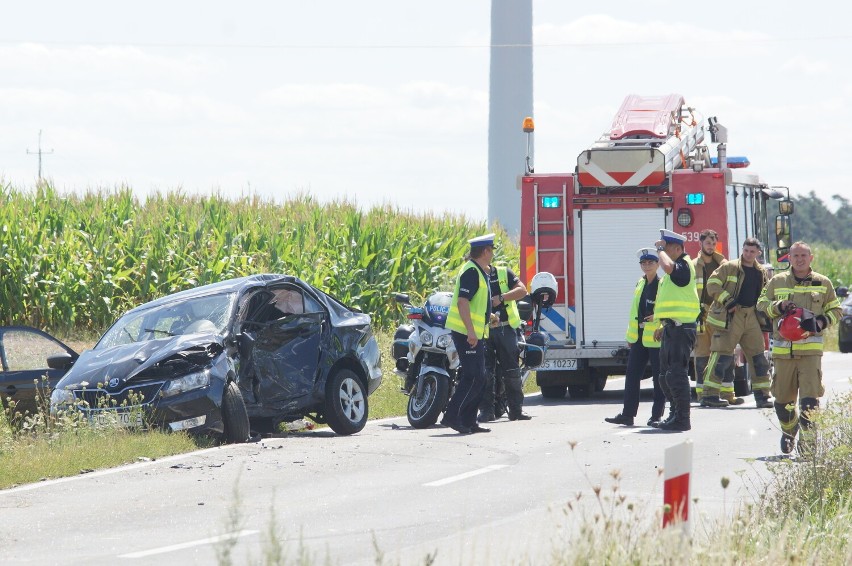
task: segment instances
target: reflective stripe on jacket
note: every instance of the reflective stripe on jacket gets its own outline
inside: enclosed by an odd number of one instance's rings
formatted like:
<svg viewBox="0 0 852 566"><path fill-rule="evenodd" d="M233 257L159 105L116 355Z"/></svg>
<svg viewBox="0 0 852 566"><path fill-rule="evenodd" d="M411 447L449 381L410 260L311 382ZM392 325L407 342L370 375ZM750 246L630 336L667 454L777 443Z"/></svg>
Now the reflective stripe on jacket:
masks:
<svg viewBox="0 0 852 566"><path fill-rule="evenodd" d="M627 342L633 344L638 340L639 330L639 304L645 284L646 279L643 275L639 280L636 286L632 303L626 337ZM645 347L652 348L659 348L662 342L654 340L654 332L662 325L656 318L651 321L645 322L642 335L642 343Z"/></svg>
<svg viewBox="0 0 852 566"><path fill-rule="evenodd" d="M672 282L669 273L665 274L660 281L655 308L655 320L669 319L682 323L695 323L700 311L695 281L695 268L687 254L682 255L690 272L690 280L688 284L681 287Z"/></svg>
<svg viewBox="0 0 852 566"><path fill-rule="evenodd" d="M723 329L727 327L727 310L726 306L731 300L738 297L745 278L745 272L741 264L741 257L727 262L716 269L707 281L707 294L714 299L707 316L706 322L715 327ZM755 266L761 275L761 291L767 282L767 274L760 262L755 262Z"/></svg>
<svg viewBox="0 0 852 566"><path fill-rule="evenodd" d="M510 300L505 302L505 306L508 318L509 325L513 328L518 329L521 325L521 321L517 306L516 301ZM505 266L497 266L498 282L501 294L508 293L510 290L508 286L508 268Z"/></svg>
<svg viewBox="0 0 852 566"><path fill-rule="evenodd" d="M476 336L480 339L488 337L488 326L486 318L490 296L489 283L484 277L481 270L475 262L469 260L461 268L456 279L455 289L446 322L445 327L467 336L468 331L459 313L458 305L461 275L469 269L475 269L479 279L479 288L470 302L470 314Z"/></svg>
<svg viewBox="0 0 852 566"><path fill-rule="evenodd" d="M757 303L757 309L767 314L773 322L773 337L772 352L773 356L787 356L822 355L824 347L823 333L815 334L803 340L792 342L781 337L777 330L777 323L781 316L776 304L779 301L788 300L813 312L815 316L824 315L829 323L826 328L840 321L841 314L840 303L829 278L812 271L804 281L798 282L790 269L790 271L776 275L767 283Z"/></svg>

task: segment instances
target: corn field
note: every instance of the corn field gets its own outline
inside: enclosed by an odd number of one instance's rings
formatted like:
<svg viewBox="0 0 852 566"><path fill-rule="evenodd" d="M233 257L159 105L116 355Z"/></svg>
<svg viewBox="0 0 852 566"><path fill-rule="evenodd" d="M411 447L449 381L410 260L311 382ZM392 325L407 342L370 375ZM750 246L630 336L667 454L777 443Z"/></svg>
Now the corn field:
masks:
<svg viewBox="0 0 852 566"><path fill-rule="evenodd" d="M0 324L24 324L47 329L102 331L127 309L177 291L230 278L265 272L293 275L372 315L377 326L388 329L402 317L391 295L396 290L423 296L436 289L450 290L467 247L466 240L487 230L485 224L453 216L417 215L385 207L362 211L347 201L321 204L305 193L280 204L254 196L235 201L219 196L188 196L179 192L153 195L140 202L129 188L63 195L44 182L30 192L0 185ZM517 269L518 251L512 244L500 248L497 253Z"/></svg>

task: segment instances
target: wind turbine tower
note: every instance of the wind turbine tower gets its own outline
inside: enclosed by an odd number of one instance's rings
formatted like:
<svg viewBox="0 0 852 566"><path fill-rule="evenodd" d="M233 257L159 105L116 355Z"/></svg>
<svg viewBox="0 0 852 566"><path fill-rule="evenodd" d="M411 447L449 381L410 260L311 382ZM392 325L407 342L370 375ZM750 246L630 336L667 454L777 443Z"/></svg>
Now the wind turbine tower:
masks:
<svg viewBox="0 0 852 566"><path fill-rule="evenodd" d="M520 231L520 178L523 174L527 140L522 128L524 117L533 116L532 0L491 0L490 90L489 104L488 161L488 223L499 222L511 237L518 238Z"/></svg>

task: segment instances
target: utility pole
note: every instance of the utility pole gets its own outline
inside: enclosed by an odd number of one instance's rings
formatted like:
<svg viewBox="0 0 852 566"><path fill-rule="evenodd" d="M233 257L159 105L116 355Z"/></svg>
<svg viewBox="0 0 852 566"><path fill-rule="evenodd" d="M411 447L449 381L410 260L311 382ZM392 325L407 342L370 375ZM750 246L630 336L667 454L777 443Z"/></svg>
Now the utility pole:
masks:
<svg viewBox="0 0 852 566"><path fill-rule="evenodd" d="M41 140L42 130L39 130L38 152L32 152L27 148L27 154L38 154L38 180L41 181L42 179L42 154L51 154L55 151L52 148L48 151L43 151L41 147Z"/></svg>

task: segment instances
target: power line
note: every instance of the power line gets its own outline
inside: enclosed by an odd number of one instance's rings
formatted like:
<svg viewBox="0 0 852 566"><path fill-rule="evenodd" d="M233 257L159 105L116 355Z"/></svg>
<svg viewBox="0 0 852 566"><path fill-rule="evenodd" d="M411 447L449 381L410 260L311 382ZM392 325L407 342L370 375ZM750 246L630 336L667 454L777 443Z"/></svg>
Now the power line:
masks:
<svg viewBox="0 0 852 566"><path fill-rule="evenodd" d="M38 180L41 181L42 179L42 154L50 154L54 153L53 148L47 151L43 151L41 146L41 142L42 130L39 130L38 152L32 152L27 148L27 154L38 155Z"/></svg>
<svg viewBox="0 0 852 566"><path fill-rule="evenodd" d="M553 48L651 46L681 45L682 41L675 39L644 41L596 41L542 42L494 45L486 43L454 44L450 43L398 44L325 44L247 43L202 43L180 42L147 42L51 40L28 40L0 38L0 44L12 45L33 44L52 46L87 47L182 48L243 49L297 50L302 49L323 50L356 49L375 50L396 49L400 50L443 49L532 48ZM756 37L751 38L725 39L724 43L730 45L754 45L793 42L802 42L847 41L852 40L852 35L816 35L808 36Z"/></svg>

